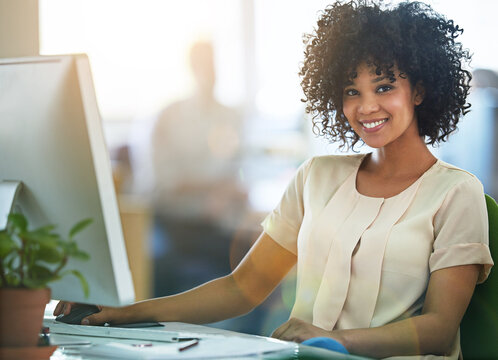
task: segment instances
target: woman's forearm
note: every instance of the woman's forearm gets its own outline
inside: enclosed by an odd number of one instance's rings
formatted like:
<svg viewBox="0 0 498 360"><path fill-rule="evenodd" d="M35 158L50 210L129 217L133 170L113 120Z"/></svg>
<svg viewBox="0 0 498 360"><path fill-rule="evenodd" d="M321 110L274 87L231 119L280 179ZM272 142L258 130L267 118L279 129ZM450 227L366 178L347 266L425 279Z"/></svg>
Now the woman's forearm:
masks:
<svg viewBox="0 0 498 360"><path fill-rule="evenodd" d="M451 351L460 322L471 299L480 269L478 265L461 265L438 270L432 273L422 311L422 315L385 325L377 328L350 330L338 335L343 336L343 342L347 349L356 354L373 356L381 358L396 355L428 354L443 355Z"/></svg>
<svg viewBox="0 0 498 360"><path fill-rule="evenodd" d="M301 319L292 318L275 330L272 336L284 340L300 342L315 337L330 337L340 342L352 354L378 358L384 358L394 356L425 355L425 354L444 355L454 350L456 335L462 318L471 298L479 273L479 265L462 265L442 269L432 272L421 315L394 322L378 327L328 331Z"/></svg>
<svg viewBox="0 0 498 360"><path fill-rule="evenodd" d="M209 323L223 320L244 314L250 311L256 304L251 304L249 300L245 297L237 284L234 280L232 275L228 275L214 280L180 294L147 300L122 308L122 314L118 317L125 322L154 321L174 321L194 323Z"/></svg>
<svg viewBox="0 0 498 360"><path fill-rule="evenodd" d="M458 327L451 324L438 314L430 313L395 322L380 327L328 331L297 318L292 318L274 331L272 337L289 341L302 342L307 339L319 337L330 337L340 342L352 354L376 358L384 358L394 356L405 356L425 354L443 355L451 351Z"/></svg>
<svg viewBox="0 0 498 360"><path fill-rule="evenodd" d="M424 354L444 355L453 349L451 349L456 333L446 327L444 323L433 314L424 314L380 327L374 328L332 331L333 337L338 339L352 354L367 356L377 358L383 358L396 355L398 356Z"/></svg>
<svg viewBox="0 0 498 360"><path fill-rule="evenodd" d="M247 313L262 302L273 290L296 263L296 256L275 242L269 235L263 233L231 274L211 281L188 291L175 295L147 300L122 308L106 308L105 313L98 316L101 322L111 321L115 323L127 323L147 321L174 321L194 323L208 323L220 321Z"/></svg>

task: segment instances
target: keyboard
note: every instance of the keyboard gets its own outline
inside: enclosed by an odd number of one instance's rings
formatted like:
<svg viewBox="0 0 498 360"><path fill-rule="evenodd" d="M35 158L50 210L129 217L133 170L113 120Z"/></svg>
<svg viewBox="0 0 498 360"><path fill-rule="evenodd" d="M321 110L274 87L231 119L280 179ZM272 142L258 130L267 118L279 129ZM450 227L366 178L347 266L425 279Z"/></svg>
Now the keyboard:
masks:
<svg viewBox="0 0 498 360"><path fill-rule="evenodd" d="M160 327L150 328L129 328L105 326L76 325L63 323L55 320L56 319L44 319L43 326L48 327L50 332L56 334L98 337L140 340L166 342L177 342L179 339L188 338L207 337L204 335L194 333L180 332L165 330Z"/></svg>

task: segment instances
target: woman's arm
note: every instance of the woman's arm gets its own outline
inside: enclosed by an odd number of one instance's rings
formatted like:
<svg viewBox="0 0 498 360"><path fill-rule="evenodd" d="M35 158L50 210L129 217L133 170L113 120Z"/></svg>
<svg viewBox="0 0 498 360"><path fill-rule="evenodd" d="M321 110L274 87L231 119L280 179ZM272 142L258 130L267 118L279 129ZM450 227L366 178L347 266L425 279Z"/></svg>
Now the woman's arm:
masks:
<svg viewBox="0 0 498 360"><path fill-rule="evenodd" d="M462 318L470 301L477 281L479 270L479 265L465 265L441 269L433 272L431 275L424 305L421 315L375 328L347 330L337 330L329 332L293 318L276 330L272 336L282 339L300 342L310 337L323 336L331 337L342 343L350 353L377 358L408 355L425 354L444 355L450 351Z"/></svg>
<svg viewBox="0 0 498 360"><path fill-rule="evenodd" d="M147 300L128 306L120 308L103 307L101 311L86 318L89 324L116 323L127 323L147 321L176 321L194 323L210 323L241 315L248 312L261 303L273 290L296 263L296 256L278 244L267 233L262 233L256 242L241 262L231 274L214 280L182 293L175 295Z"/></svg>

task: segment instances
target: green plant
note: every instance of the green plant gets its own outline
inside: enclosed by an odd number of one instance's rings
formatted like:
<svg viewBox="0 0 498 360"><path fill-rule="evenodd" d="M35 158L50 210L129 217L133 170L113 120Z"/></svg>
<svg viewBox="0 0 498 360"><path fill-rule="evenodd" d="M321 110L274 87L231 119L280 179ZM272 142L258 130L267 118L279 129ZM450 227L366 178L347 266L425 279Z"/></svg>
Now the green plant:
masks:
<svg viewBox="0 0 498 360"><path fill-rule="evenodd" d="M78 248L77 244L74 240L74 236L88 226L93 221L89 219L82 220L72 227L66 240L54 231L55 225L48 225L32 230L28 230L28 222L25 216L19 213L9 214L7 228L0 232L0 288L46 288L47 284L70 274L76 276L81 283L85 296L89 294L88 284L82 274L76 270L64 270L69 258L73 258L81 260L88 260L90 255Z"/></svg>

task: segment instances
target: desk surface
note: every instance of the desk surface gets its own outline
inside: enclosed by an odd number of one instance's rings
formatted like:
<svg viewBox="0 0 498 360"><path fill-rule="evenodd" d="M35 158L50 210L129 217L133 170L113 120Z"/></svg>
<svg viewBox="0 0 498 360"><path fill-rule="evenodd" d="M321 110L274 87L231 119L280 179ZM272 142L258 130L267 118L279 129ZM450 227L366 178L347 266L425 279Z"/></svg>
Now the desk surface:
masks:
<svg viewBox="0 0 498 360"><path fill-rule="evenodd" d="M263 354L255 356L237 357L237 359L309 359L340 359L365 360L365 358L350 355L346 355L318 348L296 344L291 347L281 351ZM165 326L157 331L167 331L197 333L201 338L204 333L206 336L213 335L221 335L229 337L246 337L254 339L262 339L262 337L234 332L205 326L180 323L163 323ZM64 347L60 346L52 355L51 360L82 360L97 359L99 358L81 355L80 351L81 347L75 346L70 346ZM121 341L116 339L86 337L73 335L65 335L51 334L54 341L63 338L66 340L71 339L75 341L88 341L94 343L101 343L107 341Z"/></svg>

